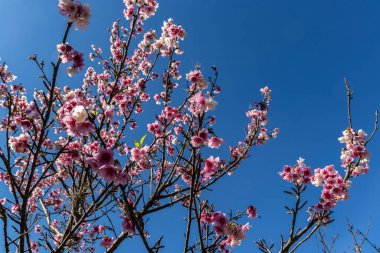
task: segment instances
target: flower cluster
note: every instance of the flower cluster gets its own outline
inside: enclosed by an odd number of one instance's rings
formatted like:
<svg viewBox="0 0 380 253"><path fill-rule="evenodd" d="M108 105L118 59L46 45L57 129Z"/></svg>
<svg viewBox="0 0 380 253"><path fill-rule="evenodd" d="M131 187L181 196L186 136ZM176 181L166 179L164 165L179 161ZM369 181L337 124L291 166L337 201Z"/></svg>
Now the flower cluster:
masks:
<svg viewBox="0 0 380 253"><path fill-rule="evenodd" d="M10 135L9 142L11 149L17 153L28 153L29 151L29 136L26 134L22 134L17 137L11 136Z"/></svg>
<svg viewBox="0 0 380 253"><path fill-rule="evenodd" d="M183 52L179 47L179 40L184 40L186 33L182 26L175 25L172 19L167 20L169 21L165 21L162 27L162 33L160 38L152 45L154 49L160 51L161 55L164 56L168 56L172 54L172 52L176 53L177 54L182 54Z"/></svg>
<svg viewBox="0 0 380 253"><path fill-rule="evenodd" d="M125 0L124 14L130 21L128 29L119 21L114 23L110 30L110 52L104 52L93 44L90 59L99 61L100 69L88 67L81 86L76 88L62 87L56 80L62 63L70 63L67 73L71 76L84 68L83 54L75 50L65 39L72 25L84 29L89 24L90 8L77 1L59 0L60 13L68 17L69 23L62 43L56 46L59 58L54 66L53 76L49 77L35 55L31 58L42 71L45 87L34 91L32 100L28 102L23 85L7 85L16 78L7 70L7 66L1 65L0 104L10 114L1 119L0 130L7 131L7 151L11 150L9 156L2 156L3 161L9 159L0 173L0 181L9 187L15 198L28 195L27 199L0 201L17 222L20 217L35 218L35 231L38 237L35 242L25 243L33 253L49 245L53 248L63 247L70 252L95 252L94 244L108 248L119 245L118 230L127 237L134 236L144 223L148 213L159 207L165 208L172 201L178 200L186 206L191 208L191 193L200 197L204 188L238 167L239 162L244 159L253 145L264 144L267 139L275 136L278 131L269 134L265 128L270 94L269 88L263 88L264 102L257 104L256 109L246 115L251 119L248 137L231 150L231 157L225 160L218 156L204 153L215 152L225 142L214 130L216 119L212 112L217 106L216 97L221 91L216 84L217 70L213 67L215 79L206 78L199 67L188 73L185 80L181 80L180 62L175 57L183 52L179 45L186 35L185 30L170 19L164 22L161 35L150 29L142 35L144 21L156 12L158 5L155 0ZM228 219L224 213L210 211L209 220L202 226L212 226L221 251L230 252L228 248L240 244L250 226L234 223L245 213L250 218L257 217L256 209L250 205L246 211ZM144 144L145 136L133 144L133 134L128 131L138 128L140 114L144 113L144 105L153 96L158 108L157 113L147 126L149 144ZM106 226L107 216L120 211L119 225L115 226ZM173 97L174 91L181 85L185 84L183 96ZM73 220L73 231L67 231L66 220ZM149 85L153 82L161 82L161 89ZM170 62L161 73L162 60ZM142 41L131 41L142 36ZM149 95L149 90L159 90Z"/></svg>
<svg viewBox="0 0 380 253"><path fill-rule="evenodd" d="M17 77L7 70L8 68L8 66L4 64L5 65L0 64L0 77L3 82L8 83L14 81Z"/></svg>
<svg viewBox="0 0 380 253"><path fill-rule="evenodd" d="M155 14L159 5L158 4L156 0L123 0L124 3L126 7L124 10L124 15L127 20L131 19L136 13L137 9L140 11L140 15L142 15L142 19L146 19Z"/></svg>
<svg viewBox="0 0 380 253"><path fill-rule="evenodd" d="M304 159L299 159L297 164L295 167L285 166L280 174L283 179L299 185L311 183L317 187L322 187L322 191L320 201L315 206L315 210L329 210L336 206L337 201L345 200L348 199L348 189L351 184L350 178L363 174L368 172L369 166L368 164L370 155L366 148L367 140L366 138L367 134L361 129L357 131L350 128L343 131L343 136L338 139L340 143L344 143L345 147L342 151L341 157L342 165L345 169L345 175L343 178L332 164L321 169L319 168L312 173L309 167L304 164Z"/></svg>
<svg viewBox="0 0 380 253"><path fill-rule="evenodd" d="M256 145L262 145L267 143L270 138L276 138L279 133L279 129L276 128L269 132L266 127L268 120L267 115L269 111L269 104L272 99L270 95L272 91L267 87L259 89L263 96L263 98L260 102L255 104L255 107L246 112L246 115L250 120L247 127L247 133L244 141L239 143L237 146L230 146L230 157L237 159L242 158L246 158L249 147Z"/></svg>
<svg viewBox="0 0 380 253"><path fill-rule="evenodd" d="M86 29L91 15L91 11L89 5L86 4L84 5L78 1L74 2L73 0L59 0L58 8L59 8L61 15L64 15L68 17L68 21L75 24L75 27L84 30Z"/></svg>
<svg viewBox="0 0 380 253"><path fill-rule="evenodd" d="M73 62L73 65L67 68L66 73L71 77L78 72L78 71L83 69L84 63L83 54L75 50L73 50L73 48L70 44L66 43L62 43L57 45L57 50L60 55L60 59L62 60L62 63L67 63L71 61Z"/></svg>
<svg viewBox="0 0 380 253"><path fill-rule="evenodd" d="M297 159L297 163L298 164L293 167L289 166L290 165L285 165L280 175L284 180L294 183L303 184L307 184L311 183L312 174L311 169L304 164L304 159L300 157L298 161Z"/></svg>
<svg viewBox="0 0 380 253"><path fill-rule="evenodd" d="M186 79L191 82L190 90L193 91L201 90L206 89L208 88L208 84L206 80L204 78L200 70L195 70L190 72L186 75Z"/></svg>
<svg viewBox="0 0 380 253"><path fill-rule="evenodd" d="M341 143L346 145L344 149L342 149L341 159L342 163L342 167L346 168L346 172L353 176L358 176L362 174L367 173L369 169L369 162L370 154L367 150L365 146L367 142L366 138L367 134L363 130L359 129L358 131L349 128L343 131L343 136L338 139Z"/></svg>
<svg viewBox="0 0 380 253"><path fill-rule="evenodd" d="M88 113L84 103L80 101L72 100L68 100L59 111L59 120L61 124L63 129L67 131L68 135L73 136L86 136L90 133L94 131L94 125L89 121L88 117Z"/></svg>
<svg viewBox="0 0 380 253"><path fill-rule="evenodd" d="M198 92L193 96L189 99L190 104L189 107L189 111L195 115L198 116L210 110L215 110L217 103L209 93L205 97L202 92Z"/></svg>
<svg viewBox="0 0 380 253"><path fill-rule="evenodd" d="M114 152L103 148L99 148L99 150L95 153L94 153L92 157L86 157L86 162L92 169L96 173L107 182L113 182L117 185L126 185L130 178L130 175L126 172L122 170L120 164L114 162Z"/></svg>
<svg viewBox="0 0 380 253"><path fill-rule="evenodd" d="M235 247L236 245L240 245L242 240L246 238L245 234L250 228L249 222L244 225L239 225L234 222L228 220L225 214L221 212L215 212L211 214L207 212L201 212L201 224L213 224L213 230L217 236L223 236L223 240L221 242L219 247L221 251L227 253L231 251L226 247Z"/></svg>
<svg viewBox="0 0 380 253"><path fill-rule="evenodd" d="M204 181L211 179L212 177L216 175L220 162L220 158L218 157L214 158L213 156L210 156L205 162L204 168L202 169L201 174L203 178Z"/></svg>
<svg viewBox="0 0 380 253"><path fill-rule="evenodd" d="M328 210L332 208L336 205L336 202L340 200L344 200L348 198L348 194L347 190L350 183L349 181L345 182L343 178L339 174L339 172L335 169L333 165L329 165L322 169L317 169L314 171L314 175L312 179L312 183L316 186L323 186L320 202L316 206L316 210Z"/></svg>

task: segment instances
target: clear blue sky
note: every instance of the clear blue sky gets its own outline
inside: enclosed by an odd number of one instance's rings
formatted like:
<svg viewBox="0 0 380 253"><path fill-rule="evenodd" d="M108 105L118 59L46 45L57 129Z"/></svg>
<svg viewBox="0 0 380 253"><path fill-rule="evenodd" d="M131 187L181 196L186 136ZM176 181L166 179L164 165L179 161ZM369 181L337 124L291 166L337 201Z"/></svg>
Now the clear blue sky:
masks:
<svg viewBox="0 0 380 253"><path fill-rule="evenodd" d="M233 252L257 252L253 242L261 237L278 244L281 232L287 235L290 221L283 209L284 204L289 202L281 192L290 186L277 175L284 164L293 164L298 157L303 157L312 168L335 164L339 167L341 146L337 139L347 126L345 92L342 78L347 77L355 93L352 112L354 128L362 128L368 132L372 131L375 110L380 108L379 96L380 90L380 2L373 0L364 1L348 0L295 1L253 0L230 1L222 0L161 0L158 13L146 23L158 30L162 21L170 17L185 27L188 35L183 45L185 53L181 58L183 74L199 62L205 69L215 63L220 71L220 84L223 92L218 100L216 130L231 145L244 135L242 129L247 123L244 113L252 102L259 98L258 91L261 86L268 85L273 91L273 100L269 126L280 128L281 132L277 140L251 151L251 158L243 164L236 174L221 181L209 196L218 209L226 211L230 208L243 210L249 202L257 206L261 219L254 220L248 239ZM36 77L36 67L26 59L35 52L48 62L56 57L55 45L60 41L66 20L57 13L56 1L48 0L31 1L19 0L0 0L1 26L0 55L28 89L42 85ZM338 220L326 230L330 235L341 233L337 246L337 252L350 251L346 242L351 241L346 230L346 218L364 230L372 217L371 239L375 240L380 231L379 199L380 193L380 163L379 150L380 137L376 136L369 148L372 154L370 173L354 180L350 193L351 200L339 204L334 217ZM109 48L107 28L122 14L122 1L100 1L88 0L92 7L93 16L87 32L72 32L68 41L87 55L91 44L101 46L105 51ZM178 252L182 249L185 209L178 207L171 211L162 212L159 219L151 219L152 236L157 237L159 232L166 234L164 242L168 246L164 252ZM299 252L318 252L316 240L312 239ZM317 201L320 189L313 188L308 196L311 204ZM121 252L144 252L133 243L130 251L127 243ZM81 77L65 80L67 84L76 86L81 83ZM145 126L140 126L141 131L145 131ZM165 218L170 216L174 223ZM91 63L86 59L87 66Z"/></svg>

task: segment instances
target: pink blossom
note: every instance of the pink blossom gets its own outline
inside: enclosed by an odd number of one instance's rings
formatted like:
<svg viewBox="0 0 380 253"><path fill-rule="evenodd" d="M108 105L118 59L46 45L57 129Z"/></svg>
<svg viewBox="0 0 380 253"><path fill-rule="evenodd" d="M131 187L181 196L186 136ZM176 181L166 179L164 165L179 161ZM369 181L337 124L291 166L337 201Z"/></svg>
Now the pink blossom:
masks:
<svg viewBox="0 0 380 253"><path fill-rule="evenodd" d="M59 0L58 8L59 8L61 14L63 15L67 15L69 22L70 22L74 23L76 28L80 28L83 30L85 30L89 22L89 19L91 15L90 13L90 9L89 5L83 5L79 2L80 1L76 2L69 0Z"/></svg>
<svg viewBox="0 0 380 253"><path fill-rule="evenodd" d="M208 145L207 144L209 140L209 133L207 129L202 129L202 130L198 132L197 136L193 136L191 140L191 144L195 147L198 148L204 145Z"/></svg>
<svg viewBox="0 0 380 253"><path fill-rule="evenodd" d="M215 148L215 149L219 148L224 141L222 138L219 138L215 136L211 138L208 142L208 146L211 148Z"/></svg>
<svg viewBox="0 0 380 253"><path fill-rule="evenodd" d="M18 204L12 204L11 211L12 213L17 214L18 214L20 209L20 205Z"/></svg>
<svg viewBox="0 0 380 253"><path fill-rule="evenodd" d="M206 212L202 212L201 215L200 219L201 223L204 223L209 224L213 222L213 219L210 213Z"/></svg>
<svg viewBox="0 0 380 253"><path fill-rule="evenodd" d="M104 165L100 167L99 166L98 175L102 178L107 182L109 182L114 181L116 176L117 176L117 172L120 170L115 166L111 165L107 164L109 165Z"/></svg>
<svg viewBox="0 0 380 253"><path fill-rule="evenodd" d="M17 153L28 153L29 151L28 147L29 145L29 136L26 134L22 134L17 137L11 136L9 138L9 142L11 149Z"/></svg>
<svg viewBox="0 0 380 253"><path fill-rule="evenodd" d="M113 165L114 161L114 153L112 150L101 148L99 148L98 152L94 154L94 158L97 162L99 166L108 165Z"/></svg>
<svg viewBox="0 0 380 253"><path fill-rule="evenodd" d="M1 79L5 81L5 83L8 83L13 81L18 77L12 74L12 73L8 71L8 66L4 64L5 65L0 64L0 75Z"/></svg>
<svg viewBox="0 0 380 253"><path fill-rule="evenodd" d="M121 185L125 186L128 182L129 180L130 182L131 177L128 173L123 171L124 172L119 172L114 180L115 185Z"/></svg>
<svg viewBox="0 0 380 253"><path fill-rule="evenodd" d="M40 225L36 225L34 230L36 234L37 233L40 233L41 231L41 226Z"/></svg>
<svg viewBox="0 0 380 253"><path fill-rule="evenodd" d="M201 172L203 179L204 180L208 180L212 178L217 172L220 161L220 159L219 157L213 158L215 157L211 156L206 160L205 165Z"/></svg>
<svg viewBox="0 0 380 253"><path fill-rule="evenodd" d="M131 151L131 160L134 161L139 161L143 158L144 158L147 153L147 152L149 148L148 146L144 146L143 148L132 148Z"/></svg>
<svg viewBox="0 0 380 253"><path fill-rule="evenodd" d="M123 232L128 234L130 236L135 235L135 227L133 223L130 218L126 217L123 217L122 225L123 229Z"/></svg>
<svg viewBox="0 0 380 253"><path fill-rule="evenodd" d="M67 131L68 135L75 136L87 136L89 133L94 131L95 129L94 125L87 120L83 122L78 122L70 115L63 117L61 121L60 121L64 129Z"/></svg>
<svg viewBox="0 0 380 253"><path fill-rule="evenodd" d="M257 212L256 208L252 205L249 205L246 211L247 215L248 213L248 218L253 219L257 217Z"/></svg>
<svg viewBox="0 0 380 253"><path fill-rule="evenodd" d="M279 173L282 178L287 181L294 183L305 184L310 184L312 180L312 176L311 169L304 164L304 160L305 159L301 158L297 161L299 163L293 167L292 167L288 165L284 166L283 170Z"/></svg>
<svg viewBox="0 0 380 253"><path fill-rule="evenodd" d="M111 237L106 236L102 238L100 245L107 248L110 248L113 244L114 239Z"/></svg>
<svg viewBox="0 0 380 253"><path fill-rule="evenodd" d="M62 62L63 63L73 62L72 66L68 67L66 71L70 77L71 77L78 72L78 71L83 69L84 64L83 53L81 53L73 49L73 48L70 44L66 43L64 45L63 43L57 45L57 50L60 55L59 55Z"/></svg>
<svg viewBox="0 0 380 253"><path fill-rule="evenodd" d="M39 252L38 245L37 243L32 240L30 242L30 250L35 253L38 253Z"/></svg>
<svg viewBox="0 0 380 253"><path fill-rule="evenodd" d="M190 89L192 90L200 90L207 89L208 85L206 80L204 79L200 70L190 71L186 76L186 79L190 81L194 87L195 86L197 86Z"/></svg>
<svg viewBox="0 0 380 253"><path fill-rule="evenodd" d="M235 247L236 245L240 245L242 240L246 238L246 233L250 228L250 227L249 223L246 224L242 226L238 225L234 223L231 223L227 225L225 229L225 232L230 240L229 244L231 247Z"/></svg>

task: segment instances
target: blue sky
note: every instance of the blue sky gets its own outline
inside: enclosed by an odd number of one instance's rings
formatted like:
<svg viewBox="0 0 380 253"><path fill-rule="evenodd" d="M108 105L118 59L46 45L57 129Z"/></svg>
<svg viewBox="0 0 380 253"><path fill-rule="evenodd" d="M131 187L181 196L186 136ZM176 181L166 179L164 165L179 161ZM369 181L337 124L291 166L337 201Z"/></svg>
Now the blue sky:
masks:
<svg viewBox="0 0 380 253"><path fill-rule="evenodd" d="M267 85L273 90L273 100L269 126L281 129L279 137L267 145L254 149L251 153L251 158L244 163L234 176L223 179L209 196L218 209L226 211L230 208L243 210L249 202L257 206L261 219L254 220L247 240L233 252L257 252L253 242L261 237L278 244L281 233L287 234L290 221L282 207L290 201L281 192L290 186L277 175L284 164L294 164L298 157L302 156L313 169L334 163L339 168L341 144L336 140L347 126L345 93L343 78L348 78L354 92L352 113L354 128L361 128L368 132L373 130L374 110L380 109L379 95L380 41L380 1L335 0L305 1L243 0L238 3L222 0L162 0L157 14L146 23L158 30L163 21L172 16L176 23L183 25L188 35L182 45L186 53L181 57L183 74L198 63L205 69L214 64L219 68L222 93L218 100L216 131L231 145L243 136L242 128L246 125L245 112L252 103L259 98L258 88ZM65 25L65 19L58 14L55 1L45 0L36 1L0 0L2 27L0 42L0 56L10 67L24 85L31 89L41 85L36 76L36 67L26 58L34 53L48 62L56 57L55 45L60 41ZM370 217L372 221L371 239L380 233L380 218L378 207L380 188L378 181L380 177L379 136L376 136L369 147L372 156L370 173L354 180L350 193L350 200L339 204L335 214L336 221L326 229L329 235L340 234L336 248L338 252L350 251L351 241L346 230L346 219L365 230ZM69 41L79 50L86 53L90 52L90 44L96 44L105 50L109 47L107 29L122 13L122 1L102 1L88 0L92 7L92 18L87 32L76 31L70 34ZM167 246L164 252L181 252L185 209L178 207L170 211L162 212L159 219L151 219L152 238L162 232L167 235L165 241ZM318 252L317 243L313 237L299 252ZM320 189L310 188L308 198L311 204L317 201ZM63 79L63 83L75 86L81 84L81 76L73 79ZM124 244L126 250L130 244L131 252L145 252L138 247L139 243ZM168 216L177 218L174 224L169 224ZM87 66L92 63L86 58Z"/></svg>

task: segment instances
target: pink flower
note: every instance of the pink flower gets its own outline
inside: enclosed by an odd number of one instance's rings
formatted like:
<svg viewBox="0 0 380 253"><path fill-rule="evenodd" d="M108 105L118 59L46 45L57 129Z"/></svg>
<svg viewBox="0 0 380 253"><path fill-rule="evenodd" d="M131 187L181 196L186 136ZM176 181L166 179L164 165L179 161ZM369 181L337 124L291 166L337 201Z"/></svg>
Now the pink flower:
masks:
<svg viewBox="0 0 380 253"><path fill-rule="evenodd" d="M73 52L73 47L69 44L67 43L63 44L63 43L57 45L57 50L59 54L59 56L63 64L64 63L73 62L73 65L69 67L66 71L70 77L71 77L78 72L78 71L83 69L84 63L83 53L81 53L75 50Z"/></svg>
<svg viewBox="0 0 380 253"><path fill-rule="evenodd" d="M198 132L197 136L193 136L191 140L191 144L195 147L197 148L203 146L203 145L207 145L209 136L209 133L207 129L202 129L202 130Z"/></svg>
<svg viewBox="0 0 380 253"><path fill-rule="evenodd" d="M208 180L212 178L217 172L220 161L220 159L219 157L213 158L215 157L211 156L206 160L205 165L201 172L201 174L203 178L203 180Z"/></svg>
<svg viewBox="0 0 380 253"><path fill-rule="evenodd" d="M58 8L59 8L61 15L67 15L69 22L73 22L74 23L76 28L80 28L83 30L85 30L89 22L89 19L91 15L91 13L89 5L83 5L79 2L75 2L70 0L59 0Z"/></svg>
<svg viewBox="0 0 380 253"><path fill-rule="evenodd" d="M4 64L5 65L0 64L0 75L1 79L5 81L5 83L8 83L13 81L18 77L14 75L11 72L7 71L8 67L8 66Z"/></svg>
<svg viewBox="0 0 380 253"><path fill-rule="evenodd" d="M240 245L242 240L246 238L246 233L249 229L250 227L249 223L246 224L242 226L234 223L231 223L226 226L225 232L230 240L229 246L234 247L237 245Z"/></svg>
<svg viewBox="0 0 380 253"><path fill-rule="evenodd" d="M30 130L33 128L33 125L30 120L26 119L22 120L21 119L20 124L21 128L25 131Z"/></svg>
<svg viewBox="0 0 380 253"><path fill-rule="evenodd" d="M144 158L147 153L147 152L149 148L148 146L144 146L143 148L132 148L131 151L131 160L134 161L139 161L143 158Z"/></svg>
<svg viewBox="0 0 380 253"><path fill-rule="evenodd" d="M128 234L130 236L135 235L135 227L133 223L130 218L126 217L123 217L122 225L123 229L123 232Z"/></svg>
<svg viewBox="0 0 380 253"><path fill-rule="evenodd" d="M296 162L298 162L296 166L292 167L288 165L284 166L283 170L279 173L282 178L287 181L294 183L298 183L307 184L311 183L312 179L312 176L311 169L304 164L304 160L305 159L301 158Z"/></svg>
<svg viewBox="0 0 380 253"><path fill-rule="evenodd" d="M227 224L228 223L228 219L227 219L225 214L220 212L216 212L212 214L212 218L214 223L217 225L222 226L220 227L225 227Z"/></svg>
<svg viewBox="0 0 380 253"><path fill-rule="evenodd" d="M112 181L115 180L116 174L117 176L118 168L116 166L110 165L104 165L100 167L99 166L98 174L100 177L104 179L107 183Z"/></svg>
<svg viewBox="0 0 380 253"><path fill-rule="evenodd" d="M77 52L79 51L75 51L71 54L71 58L73 62L73 66L72 67L76 69L82 70L84 65L83 53Z"/></svg>
<svg viewBox="0 0 380 253"><path fill-rule="evenodd" d="M99 166L100 168L98 161L93 157L86 157L85 159L85 163L91 167L94 171L94 172L98 172Z"/></svg>
<svg viewBox="0 0 380 253"><path fill-rule="evenodd" d="M30 250L35 253L38 253L39 252L38 245L37 243L32 240L30 242Z"/></svg>
<svg viewBox="0 0 380 253"><path fill-rule="evenodd" d="M348 192L347 190L349 183L348 181L347 184L335 169L333 165L329 165L322 169L316 169L314 175L312 179L314 185L319 186L323 186L320 202L314 207L317 209L329 210L335 206L337 201L344 200L348 199Z"/></svg>
<svg viewBox="0 0 380 253"><path fill-rule="evenodd" d="M104 116L112 121L113 121L114 113L114 108L111 106L107 108L104 113Z"/></svg>
<svg viewBox="0 0 380 253"><path fill-rule="evenodd" d="M257 217L257 211L255 207L251 205L249 205L246 211L247 215L248 213L248 218L253 219Z"/></svg>
<svg viewBox="0 0 380 253"><path fill-rule="evenodd" d="M35 229L35 233L40 233L41 231L41 226L40 225L36 225L34 231Z"/></svg>
<svg viewBox="0 0 380 253"><path fill-rule="evenodd" d="M202 212L201 215L200 219L201 223L205 223L208 224L213 222L213 219L210 213L206 212Z"/></svg>
<svg viewBox="0 0 380 253"><path fill-rule="evenodd" d="M114 180L115 185L121 185L125 186L131 178L131 177L128 173L123 171L124 172L119 172Z"/></svg>
<svg viewBox="0 0 380 253"><path fill-rule="evenodd" d="M92 239L95 235L95 234L99 234L104 232L105 228L103 225L95 225L91 230L91 232L89 234Z"/></svg>
<svg viewBox="0 0 380 253"><path fill-rule="evenodd" d="M75 15L77 11L77 4L74 2L70 0L59 0L59 4L58 7L60 10L61 15L66 15L75 16Z"/></svg>
<svg viewBox="0 0 380 253"><path fill-rule="evenodd" d="M62 63L66 63L70 61L71 61L71 53L73 49L73 47L68 43L62 43L57 45L57 50L59 54L60 52L60 57L62 61Z"/></svg>
<svg viewBox="0 0 380 253"><path fill-rule="evenodd" d="M66 113L65 115L60 116L60 122L63 128L67 131L68 135L73 136L86 136L91 132L95 131L95 126L90 122L87 119L87 112L84 112L81 107L77 106L71 110L70 114Z"/></svg>
<svg viewBox="0 0 380 253"><path fill-rule="evenodd" d="M111 237L106 236L102 238L100 245L104 247L109 248L113 245L113 238Z"/></svg>
<svg viewBox="0 0 380 253"><path fill-rule="evenodd" d="M114 152L111 150L106 149L102 148L99 148L99 150L95 155L94 153L94 158L100 166L105 165L113 165L114 163Z"/></svg>
<svg viewBox="0 0 380 253"><path fill-rule="evenodd" d="M12 204L11 211L12 213L17 214L18 214L20 209L20 205L18 204Z"/></svg>
<svg viewBox="0 0 380 253"><path fill-rule="evenodd" d="M189 109L193 114L197 116L201 113L207 110L207 107L206 100L202 93L200 92L197 93L189 99L190 104Z"/></svg>
<svg viewBox="0 0 380 253"><path fill-rule="evenodd" d="M75 16L74 22L77 29L79 28L85 31L89 23L89 20L91 16L91 11L89 5L82 5L79 1L77 4L77 12Z"/></svg>
<svg viewBox="0 0 380 253"><path fill-rule="evenodd" d="M192 86L196 86L190 89L192 90L198 90L207 89L208 85L206 80L203 77L201 71L197 70L189 72L186 76L186 79L190 81L192 84Z"/></svg>
<svg viewBox="0 0 380 253"><path fill-rule="evenodd" d="M214 225L213 229L217 236L221 236L225 231L225 229L228 223L228 219L227 219L225 214L220 212L216 212L212 214L213 225Z"/></svg>
<svg viewBox="0 0 380 253"><path fill-rule="evenodd" d="M214 137L211 138L208 142L208 146L211 148L217 148L215 149L219 148L224 141L223 139L219 138L218 138L214 136Z"/></svg>
<svg viewBox="0 0 380 253"><path fill-rule="evenodd" d="M29 151L28 147L29 145L29 136L26 134L22 134L17 137L11 136L10 135L9 142L11 149L17 153L28 153Z"/></svg>

